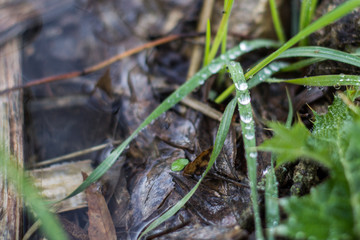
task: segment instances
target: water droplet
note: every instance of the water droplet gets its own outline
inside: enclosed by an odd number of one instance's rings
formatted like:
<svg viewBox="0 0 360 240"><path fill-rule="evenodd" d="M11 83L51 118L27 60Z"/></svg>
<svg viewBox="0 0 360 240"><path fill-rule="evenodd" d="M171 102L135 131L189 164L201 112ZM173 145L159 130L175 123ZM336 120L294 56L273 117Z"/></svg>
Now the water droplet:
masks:
<svg viewBox="0 0 360 240"><path fill-rule="evenodd" d="M227 60L227 56L224 55L226 54L222 54L220 57L221 60Z"/></svg>
<svg viewBox="0 0 360 240"><path fill-rule="evenodd" d="M230 54L228 55L230 60L236 59L238 57L234 54L232 53L228 53Z"/></svg>
<svg viewBox="0 0 360 240"><path fill-rule="evenodd" d="M247 51L249 47L248 46L245 42L241 42L239 45L240 50L243 51Z"/></svg>
<svg viewBox="0 0 360 240"><path fill-rule="evenodd" d="M297 232L295 235L295 238L299 239L303 239L306 238L306 234L303 232L299 232L301 231Z"/></svg>
<svg viewBox="0 0 360 240"><path fill-rule="evenodd" d="M232 61L230 62L230 66L231 66L235 67L236 65L236 63Z"/></svg>
<svg viewBox="0 0 360 240"><path fill-rule="evenodd" d="M222 68L222 64L216 63L214 63L209 66L209 71L214 74L216 73Z"/></svg>
<svg viewBox="0 0 360 240"><path fill-rule="evenodd" d="M239 104L244 105L246 105L250 103L251 99L249 95L247 94L243 94L239 96L238 100Z"/></svg>
<svg viewBox="0 0 360 240"><path fill-rule="evenodd" d="M340 85L338 82L335 86L334 84L334 88L337 90L339 90L341 86Z"/></svg>
<svg viewBox="0 0 360 240"><path fill-rule="evenodd" d="M249 124L248 123L252 122L252 114L245 114L240 116L241 121L245 123L245 124Z"/></svg>
<svg viewBox="0 0 360 240"><path fill-rule="evenodd" d="M272 71L277 72L279 69L279 67L275 65L271 65L269 66Z"/></svg>
<svg viewBox="0 0 360 240"><path fill-rule="evenodd" d="M258 153L256 152L250 152L249 156L252 158L256 158L258 155Z"/></svg>
<svg viewBox="0 0 360 240"><path fill-rule="evenodd" d="M255 139L253 138L255 137L253 133L247 133L249 134L245 134L245 138L249 140Z"/></svg>
<svg viewBox="0 0 360 240"><path fill-rule="evenodd" d="M270 74L272 73L270 69L266 68L264 68L264 73L268 75L272 75Z"/></svg>
<svg viewBox="0 0 360 240"><path fill-rule="evenodd" d="M245 127L245 129L249 130L252 129L252 125L251 124L247 124Z"/></svg>
<svg viewBox="0 0 360 240"><path fill-rule="evenodd" d="M241 91L247 90L248 88L248 84L246 83L243 83L239 84L237 89Z"/></svg>
<svg viewBox="0 0 360 240"><path fill-rule="evenodd" d="M345 78L345 74L341 73L339 76L342 78Z"/></svg>

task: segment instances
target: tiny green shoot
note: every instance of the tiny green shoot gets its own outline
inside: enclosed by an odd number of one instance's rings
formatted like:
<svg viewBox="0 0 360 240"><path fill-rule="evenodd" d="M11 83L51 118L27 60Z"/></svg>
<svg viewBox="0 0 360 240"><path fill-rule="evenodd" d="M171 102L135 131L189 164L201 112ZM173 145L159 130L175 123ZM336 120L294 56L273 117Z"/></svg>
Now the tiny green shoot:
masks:
<svg viewBox="0 0 360 240"><path fill-rule="evenodd" d="M182 158L175 160L171 165L171 170L176 172L178 171L182 171L189 162L189 160L184 158Z"/></svg>

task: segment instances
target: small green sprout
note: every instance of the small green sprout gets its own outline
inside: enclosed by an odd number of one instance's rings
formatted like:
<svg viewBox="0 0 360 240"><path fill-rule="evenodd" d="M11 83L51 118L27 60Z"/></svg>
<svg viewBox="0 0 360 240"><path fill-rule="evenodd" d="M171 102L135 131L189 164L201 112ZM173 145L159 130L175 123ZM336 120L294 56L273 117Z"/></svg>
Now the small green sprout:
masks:
<svg viewBox="0 0 360 240"><path fill-rule="evenodd" d="M176 160L172 163L171 168L171 170L176 172L179 171L183 170L185 166L189 163L189 160L184 158L181 158Z"/></svg>

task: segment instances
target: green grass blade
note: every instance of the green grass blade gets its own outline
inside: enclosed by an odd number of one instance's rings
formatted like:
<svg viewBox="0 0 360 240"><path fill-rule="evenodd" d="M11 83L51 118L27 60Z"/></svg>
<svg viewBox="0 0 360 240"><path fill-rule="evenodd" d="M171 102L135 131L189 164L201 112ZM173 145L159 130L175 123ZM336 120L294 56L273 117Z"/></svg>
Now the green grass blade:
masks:
<svg viewBox="0 0 360 240"><path fill-rule="evenodd" d="M261 69L271 62L282 53L294 45L300 40L308 36L315 31L335 21L344 16L360 5L360 0L349 0L342 4L335 9L320 18L315 22L308 26L288 41L281 47L276 51L270 55L257 65L250 70L250 71L246 73L245 77L247 79L257 73Z"/></svg>
<svg viewBox="0 0 360 240"><path fill-rule="evenodd" d="M228 0L224 9L224 13L222 19L220 23L219 29L214 40L209 56L209 60L211 60L215 57L224 36L227 30L226 28L231 11L233 3L234 0Z"/></svg>
<svg viewBox="0 0 360 240"><path fill-rule="evenodd" d="M68 239L66 234L56 216L49 211L47 203L39 196L38 191L34 186L30 178L25 176L23 170L14 164L15 161L13 159L3 148L0 148L0 160L1 164L0 171L2 177L6 175L6 180L14 186L19 195L22 195L25 201L32 211L28 212L32 214L35 213L35 217L39 219L42 223L41 228L45 235L48 239L57 240L61 240Z"/></svg>
<svg viewBox="0 0 360 240"><path fill-rule="evenodd" d="M304 38L308 36L315 31L337 20L352 11L356 7L360 6L360 0L348 0L348 1L339 6L335 9L323 16L301 31L296 35L288 41L281 47L258 64L245 74L245 79L249 79L267 65L275 59L282 53L294 45L299 41ZM234 86L230 86L230 87L226 90L226 94L222 93L215 101L217 103L221 103L225 99L231 94L233 90L235 90ZM233 89L231 91L227 90L229 89Z"/></svg>
<svg viewBox="0 0 360 240"><path fill-rule="evenodd" d="M317 4L317 0L302 0L301 4L300 21L300 25L299 27L300 31L302 30L309 25L313 16ZM300 41L300 45L302 46L307 45L307 38L305 38Z"/></svg>
<svg viewBox="0 0 360 240"><path fill-rule="evenodd" d="M293 48L288 50L284 52L279 56L277 58L302 57L308 57L323 58L327 60L332 60L341 62L360 67L360 57L341 51L323 47L296 47L298 48Z"/></svg>
<svg viewBox="0 0 360 240"><path fill-rule="evenodd" d="M360 76L356 75L349 75L341 74L339 75L324 75L308 77L292 79L284 79L270 78L266 80L267 82L272 83L278 83L283 82L287 83L300 85L315 86L332 86L337 87L349 85L360 86Z"/></svg>
<svg viewBox="0 0 360 240"><path fill-rule="evenodd" d="M289 65L289 64L285 62L273 62L266 67L264 68L251 78L248 82L249 89L250 89L263 82L266 82L266 79L270 78L272 75L280 71L283 71L281 70Z"/></svg>
<svg viewBox="0 0 360 240"><path fill-rule="evenodd" d="M255 225L256 239L264 239L262 232L261 222L258 202L257 185L257 175L256 165L257 157L255 135L255 128L252 113L251 101L250 94L248 88L248 84L246 83L242 68L239 63L235 62L230 62L228 66L230 74L236 88L236 99L237 99L240 116L242 133L245 151L245 155L247 164L249 181L250 179L251 197L253 208L255 221Z"/></svg>
<svg viewBox="0 0 360 240"><path fill-rule="evenodd" d="M300 6L299 5L299 1L297 0L291 0L291 36L292 36L296 35L299 31L299 10Z"/></svg>
<svg viewBox="0 0 360 240"><path fill-rule="evenodd" d="M266 219L267 235L267 239L270 240L274 240L275 238L275 227L277 227L280 221L280 217L278 201L278 194L277 183L274 166L274 154L272 154L271 163L270 168L266 176L265 195L265 213Z"/></svg>
<svg viewBox="0 0 360 240"><path fill-rule="evenodd" d="M231 49L226 53L215 59L211 63L204 67L185 83L181 86L158 106L130 136L106 158L89 176L83 183L68 196L65 199L72 197L86 189L89 185L97 180L113 165L120 155L132 140L136 137L138 133L154 120L177 103L188 94L196 88L201 85L212 75L220 71L226 62L230 59L234 59L252 50L264 47L276 47L279 43L269 40L254 40L252 41L243 41L237 46Z"/></svg>
<svg viewBox="0 0 360 240"><path fill-rule="evenodd" d="M204 55L204 59L203 66L204 68L207 64L208 65L209 56L211 40L211 31L210 20L208 19L207 23L206 36L205 48Z"/></svg>
<svg viewBox="0 0 360 240"><path fill-rule="evenodd" d="M185 205L188 200L190 199L197 189L206 175L209 171L213 165L216 159L220 153L223 146L230 127L231 122L232 118L236 105L236 101L234 98L228 105L225 110L218 130L213 151L211 155L209 163L205 171L200 179L197 184L193 187L189 193L184 196L181 200L165 213L160 217L158 218L147 227L145 231L141 234L140 238L145 235L152 230L168 219L172 216Z"/></svg>
<svg viewBox="0 0 360 240"><path fill-rule="evenodd" d="M265 195L265 214L266 218L267 236L268 240L275 240L275 228L279 225L280 219L280 215L278 199L278 183L276 178L274 166L275 164L276 155L272 152L271 159L271 163L269 171L266 176ZM286 87L286 91L289 105L289 111L287 119L285 126L290 129L293 117L293 107L288 89Z"/></svg>
<svg viewBox="0 0 360 240"><path fill-rule="evenodd" d="M228 25L228 21L226 21L226 23L224 27L225 28L224 30L225 32L222 39L221 48L221 54L224 54L226 51L227 41ZM225 10L227 7L227 5L229 0L224 0L224 6L223 6ZM231 8L232 10L232 5Z"/></svg>
<svg viewBox="0 0 360 240"><path fill-rule="evenodd" d="M272 17L274 26L277 36L279 40L282 44L285 43L286 39L284 32L284 30L279 17L279 13L278 13L276 4L275 0L269 0Z"/></svg>
<svg viewBox="0 0 360 240"><path fill-rule="evenodd" d="M289 128L291 127L293 116L293 106L289 92L287 88L286 89L287 98L288 100L289 110L286 123L285 124L286 127Z"/></svg>
<svg viewBox="0 0 360 240"><path fill-rule="evenodd" d="M301 60L290 65L286 67L281 69L281 72L288 72L295 71L308 66L312 64L320 62L326 59L318 58L311 58L307 59Z"/></svg>

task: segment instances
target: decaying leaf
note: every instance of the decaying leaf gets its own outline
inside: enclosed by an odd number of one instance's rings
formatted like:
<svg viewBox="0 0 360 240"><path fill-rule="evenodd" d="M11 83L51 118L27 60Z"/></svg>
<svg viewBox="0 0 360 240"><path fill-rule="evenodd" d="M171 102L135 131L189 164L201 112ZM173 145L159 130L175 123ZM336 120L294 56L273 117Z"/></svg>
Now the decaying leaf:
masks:
<svg viewBox="0 0 360 240"><path fill-rule="evenodd" d="M183 173L185 176L190 175L190 176L195 174L197 175L201 175L202 173L206 168L210 159L211 154L213 149L213 147L211 147L206 150L202 152L199 156L197 156L195 160L187 165L185 168Z"/></svg>
<svg viewBox="0 0 360 240"><path fill-rule="evenodd" d="M98 239L109 239L107 240L117 239L114 225L107 205L105 200L100 190L96 185L97 184L93 184L85 190L88 203L89 229L88 229L89 239L97 240ZM85 181L87 177L86 173L82 173Z"/></svg>

